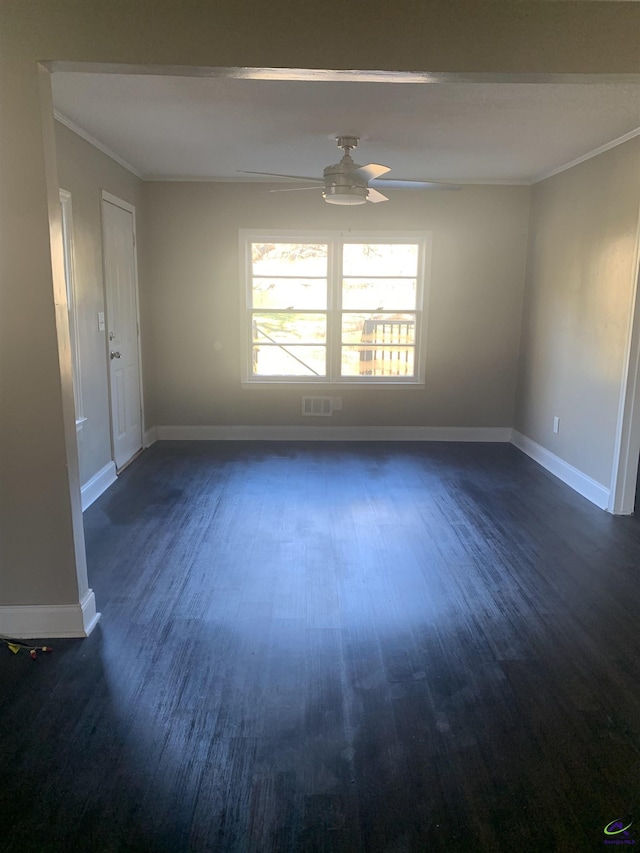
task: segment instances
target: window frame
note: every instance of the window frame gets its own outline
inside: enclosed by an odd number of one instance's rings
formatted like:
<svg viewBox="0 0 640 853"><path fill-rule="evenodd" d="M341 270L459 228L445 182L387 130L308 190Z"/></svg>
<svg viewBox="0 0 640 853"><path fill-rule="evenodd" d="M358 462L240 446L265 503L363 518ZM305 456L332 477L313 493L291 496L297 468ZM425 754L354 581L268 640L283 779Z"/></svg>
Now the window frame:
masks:
<svg viewBox="0 0 640 853"><path fill-rule="evenodd" d="M241 386L248 388L294 385L300 387L307 386L315 389L345 387L423 388L425 384L426 358L426 323L428 311L429 279L431 256L432 234L426 231L406 231L372 230L354 232L340 230L248 229L239 229L241 346ZM324 313L327 318L327 376L318 377L308 376L259 377L252 375L252 314L257 310L252 307L252 268L251 245L255 242L326 243L328 247L327 276L327 311L310 313ZM342 261L344 244L418 244L418 266L416 278L416 308L405 313L415 314L414 377L397 376L390 377L374 376L340 376L342 315ZM343 313L358 313L357 309L350 309ZM307 313L304 309L290 313Z"/></svg>

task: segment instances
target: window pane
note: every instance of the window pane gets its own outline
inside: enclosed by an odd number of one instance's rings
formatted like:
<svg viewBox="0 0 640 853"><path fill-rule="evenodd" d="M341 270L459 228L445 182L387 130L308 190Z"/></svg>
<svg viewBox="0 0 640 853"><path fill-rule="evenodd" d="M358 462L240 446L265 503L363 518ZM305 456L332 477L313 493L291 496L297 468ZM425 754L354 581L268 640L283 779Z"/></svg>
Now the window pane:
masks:
<svg viewBox="0 0 640 853"><path fill-rule="evenodd" d="M252 303L254 308L307 309L314 309L325 310L327 305L327 284L325 279L291 279L287 278L279 279L272 277L254 278L252 284Z"/></svg>
<svg viewBox="0 0 640 853"><path fill-rule="evenodd" d="M259 376L297 377L302 376L312 377L317 376L324 377L326 373L326 347L320 346L301 346L289 345L285 347L269 344L252 347L252 375Z"/></svg>
<svg viewBox="0 0 640 853"><path fill-rule="evenodd" d="M252 325L253 342L260 343L276 342L281 343L326 343L326 314L278 313L253 314Z"/></svg>
<svg viewBox="0 0 640 853"><path fill-rule="evenodd" d="M300 277L327 276L327 260L328 248L326 244L269 243L252 243L252 270L254 276L289 276Z"/></svg>
<svg viewBox="0 0 640 853"><path fill-rule="evenodd" d="M401 276L416 277L418 269L418 245L414 244L345 244L343 248L343 276Z"/></svg>
<svg viewBox="0 0 640 853"><path fill-rule="evenodd" d="M378 279L372 278L348 278L343 280L342 295L342 308L347 309L394 310L411 309L416 308L416 279Z"/></svg>
<svg viewBox="0 0 640 853"><path fill-rule="evenodd" d="M368 343L413 345L415 341L415 315L410 313L398 314L383 314L345 313L342 317L342 343Z"/></svg>
<svg viewBox="0 0 640 853"><path fill-rule="evenodd" d="M364 377L368 376L385 377L414 377L414 348L410 346L399 346L378 346L342 347L341 358L341 376L357 376Z"/></svg>

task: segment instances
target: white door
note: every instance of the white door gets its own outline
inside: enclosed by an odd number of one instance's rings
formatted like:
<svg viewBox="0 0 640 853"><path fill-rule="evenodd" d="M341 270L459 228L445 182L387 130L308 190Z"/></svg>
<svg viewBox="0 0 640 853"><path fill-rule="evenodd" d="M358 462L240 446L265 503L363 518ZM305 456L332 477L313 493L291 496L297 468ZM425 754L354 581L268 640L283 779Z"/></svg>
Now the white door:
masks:
<svg viewBox="0 0 640 853"><path fill-rule="evenodd" d="M142 447L142 425L138 327L136 259L135 252L134 209L126 203L119 202L103 193L102 207L103 221L103 244L107 317L108 358L110 381L112 443L116 468L122 468Z"/></svg>

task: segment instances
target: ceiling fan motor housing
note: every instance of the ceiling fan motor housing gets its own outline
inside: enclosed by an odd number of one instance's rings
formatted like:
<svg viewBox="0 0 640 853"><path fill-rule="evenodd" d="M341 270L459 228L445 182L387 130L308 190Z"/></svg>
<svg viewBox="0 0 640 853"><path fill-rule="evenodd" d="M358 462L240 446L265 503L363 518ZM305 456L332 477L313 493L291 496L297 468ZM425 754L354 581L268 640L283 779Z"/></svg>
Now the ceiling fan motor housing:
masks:
<svg viewBox="0 0 640 853"><path fill-rule="evenodd" d="M355 173L359 167L346 152L341 162L326 167L323 172L324 182L324 189L323 194L326 201L330 203L348 205L353 205L366 203L368 194L368 182L366 178Z"/></svg>

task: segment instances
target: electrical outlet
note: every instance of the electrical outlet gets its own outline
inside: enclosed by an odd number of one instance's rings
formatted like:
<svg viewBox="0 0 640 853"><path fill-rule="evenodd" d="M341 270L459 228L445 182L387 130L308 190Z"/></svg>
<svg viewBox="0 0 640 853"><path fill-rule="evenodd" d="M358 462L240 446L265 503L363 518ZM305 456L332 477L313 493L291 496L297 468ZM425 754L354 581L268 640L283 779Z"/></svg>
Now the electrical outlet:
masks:
<svg viewBox="0 0 640 853"><path fill-rule="evenodd" d="M559 417L555 416L554 415L553 422L553 431L554 435L559 433Z"/></svg>

